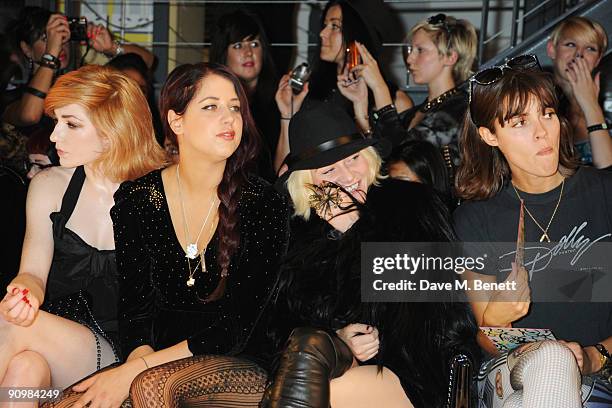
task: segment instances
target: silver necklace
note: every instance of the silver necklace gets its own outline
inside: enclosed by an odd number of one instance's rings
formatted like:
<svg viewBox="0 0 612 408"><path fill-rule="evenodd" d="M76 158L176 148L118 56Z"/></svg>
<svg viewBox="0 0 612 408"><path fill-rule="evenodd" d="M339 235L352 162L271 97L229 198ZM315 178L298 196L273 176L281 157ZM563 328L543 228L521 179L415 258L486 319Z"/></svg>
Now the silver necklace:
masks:
<svg viewBox="0 0 612 408"><path fill-rule="evenodd" d="M187 240L187 245L185 251L185 256L188 260L189 272L189 277L187 281L187 286L193 286L195 283L194 273L201 264L202 268L202 272L206 271L205 261L204 257L207 248L205 247L200 255L198 249L198 243L205 226L207 224L216 200L214 196L212 197L210 206L207 214L203 222L199 232L194 242L191 242L191 240L182 193L179 170L179 166L177 163L176 174L179 196L181 207L185 233ZM200 260L194 269L191 268L190 261L199 256L200 256Z"/></svg>

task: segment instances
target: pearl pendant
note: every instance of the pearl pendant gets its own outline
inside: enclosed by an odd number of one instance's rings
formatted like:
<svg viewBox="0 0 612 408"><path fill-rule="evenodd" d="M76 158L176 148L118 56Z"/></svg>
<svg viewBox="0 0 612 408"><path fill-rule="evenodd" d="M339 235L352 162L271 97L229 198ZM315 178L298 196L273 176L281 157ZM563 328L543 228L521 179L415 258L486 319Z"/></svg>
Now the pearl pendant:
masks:
<svg viewBox="0 0 612 408"><path fill-rule="evenodd" d="M542 236L540 238L540 242L545 242L543 241L550 242L551 242L549 237L545 231Z"/></svg>
<svg viewBox="0 0 612 408"><path fill-rule="evenodd" d="M191 277L187 280L187 282L186 283L188 287L190 287L194 286L195 282L195 278Z"/></svg>
<svg viewBox="0 0 612 408"><path fill-rule="evenodd" d="M185 256L190 259L194 259L197 257L198 253L197 244L193 243L189 243L191 244L188 244L186 250L186 254Z"/></svg>

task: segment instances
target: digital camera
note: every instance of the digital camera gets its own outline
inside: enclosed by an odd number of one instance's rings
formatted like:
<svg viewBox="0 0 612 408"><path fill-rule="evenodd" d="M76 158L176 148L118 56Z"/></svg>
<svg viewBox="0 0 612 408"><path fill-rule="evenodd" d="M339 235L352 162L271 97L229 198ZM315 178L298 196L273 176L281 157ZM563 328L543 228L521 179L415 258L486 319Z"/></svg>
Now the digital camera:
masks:
<svg viewBox="0 0 612 408"><path fill-rule="evenodd" d="M70 40L80 42L87 41L87 25L88 23L86 17L66 17L69 24L70 33L71 35Z"/></svg>
<svg viewBox="0 0 612 408"><path fill-rule="evenodd" d="M289 84L293 90L293 94L298 94L303 90L305 83L309 80L311 73L310 67L307 63L303 63L299 65L291 72L290 77Z"/></svg>

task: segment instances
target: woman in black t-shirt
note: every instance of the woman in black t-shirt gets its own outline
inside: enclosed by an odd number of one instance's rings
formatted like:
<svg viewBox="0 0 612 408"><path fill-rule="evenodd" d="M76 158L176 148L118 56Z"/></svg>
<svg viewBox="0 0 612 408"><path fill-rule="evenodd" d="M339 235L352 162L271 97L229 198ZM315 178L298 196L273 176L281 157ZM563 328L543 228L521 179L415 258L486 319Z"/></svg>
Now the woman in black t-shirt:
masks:
<svg viewBox="0 0 612 408"><path fill-rule="evenodd" d="M509 353L507 366L513 382L504 392L501 381L497 393L502 400L513 400L524 406L582 406L580 399L579 374L588 375L609 367L608 350L612 349L612 338L610 292L601 291L607 277L595 284L597 270L607 270L594 255L598 246L580 247L580 242L609 242L612 231L612 179L608 174L585 168L578 168L572 159L568 125L564 119L557 116L558 103L551 76L541 71L535 56L520 56L501 66L482 71L471 78L471 100L461 138L463 160L457 175L457 192L460 197L470 201L461 205L454 214L455 228L460 239L467 242L482 242L482 251L488 251L494 242L511 242L515 240L522 201L524 210L525 268L500 258L497 262L502 271L485 271L467 277L489 282L516 281L518 288L515 292L504 291L492 292L471 302L480 326L548 328L564 342L544 341ZM593 285L586 291L567 291L578 278ZM515 393L517 370L521 372L523 389ZM543 364L548 375L536 375L538 364ZM528 370L526 360L537 361ZM586 295L592 303L580 303ZM532 299L548 301L530 303ZM583 400L590 395L583 392Z"/></svg>

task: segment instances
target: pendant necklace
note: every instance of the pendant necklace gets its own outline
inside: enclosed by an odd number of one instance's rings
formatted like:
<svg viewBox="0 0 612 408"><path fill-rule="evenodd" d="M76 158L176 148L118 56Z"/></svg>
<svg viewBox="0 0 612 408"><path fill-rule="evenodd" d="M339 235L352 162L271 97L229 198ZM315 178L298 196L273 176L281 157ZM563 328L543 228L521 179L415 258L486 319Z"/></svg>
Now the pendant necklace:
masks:
<svg viewBox="0 0 612 408"><path fill-rule="evenodd" d="M187 258L189 270L189 277L186 283L190 287L195 284L195 280L194 275L200 265L203 272L206 272L205 258L206 246L200 254L198 254L198 243L205 226L207 224L216 200L213 195L208 212L203 222L199 232L194 242L191 242L190 234L186 214L182 193L179 171L179 166L177 163L176 172L176 176L181 207L185 233L187 240L187 245L185 251L185 257ZM192 271L190 261L194 259L200 255L200 261ZM211 231L212 229L212 222L211 224Z"/></svg>
<svg viewBox="0 0 612 408"><path fill-rule="evenodd" d="M547 228L543 228L539 222L535 218L529 210L526 205L523 205L524 209L532 220L543 233L540 238L539 242L551 242L550 238L548 234L548 229L549 229L559 207L560 203L562 199L564 184L565 179L562 180L559 198L555 207L552 215L546 227ZM516 194L520 201L524 201L519 194L518 191L512 182L510 182Z"/></svg>

